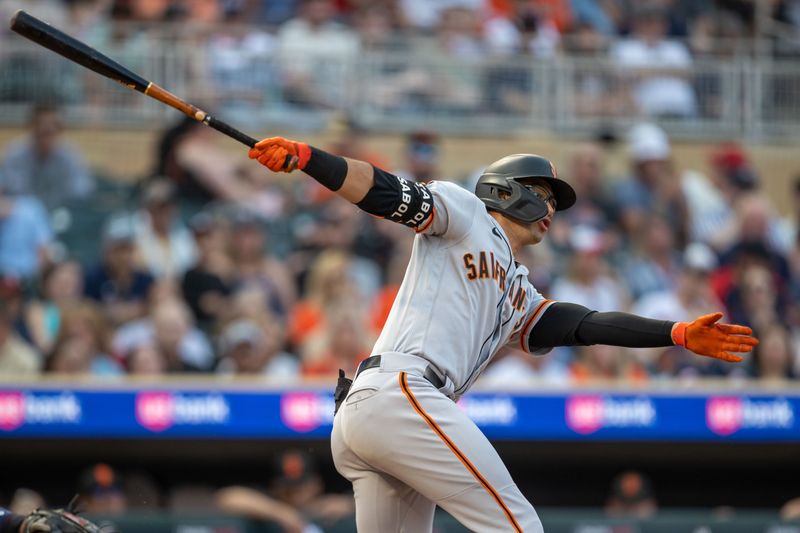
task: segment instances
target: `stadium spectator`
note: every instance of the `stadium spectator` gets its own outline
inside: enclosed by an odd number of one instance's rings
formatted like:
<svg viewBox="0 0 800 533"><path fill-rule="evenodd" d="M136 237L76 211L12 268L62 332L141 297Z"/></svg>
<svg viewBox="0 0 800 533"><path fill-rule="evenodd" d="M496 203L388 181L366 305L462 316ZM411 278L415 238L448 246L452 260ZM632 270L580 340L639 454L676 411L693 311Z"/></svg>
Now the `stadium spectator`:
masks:
<svg viewBox="0 0 800 533"><path fill-rule="evenodd" d="M339 521L354 514L353 497L348 495L327 494L320 474L312 457L304 452L290 449L276 457L275 466L276 475L265 491L242 486L232 486L221 489L217 492L215 500L217 508L227 513L267 521L276 521L288 532L315 532L321 530L309 524L314 523L331 528Z"/></svg>
<svg viewBox="0 0 800 533"><path fill-rule="evenodd" d="M33 344L31 338L30 332L24 319L26 303L23 284L16 278L0 276L0 301L4 304L8 318L12 325L13 330L28 343Z"/></svg>
<svg viewBox="0 0 800 533"><path fill-rule="evenodd" d="M10 309L5 299L0 298L0 374L7 376L38 373L41 366L41 360L34 348L27 343L14 331Z"/></svg>
<svg viewBox="0 0 800 533"><path fill-rule="evenodd" d="M744 273L752 266L758 266L770 270L774 278L774 285L778 295L780 308L785 310L792 281L789 261L769 240L777 232L778 223L768 202L763 194L758 192L748 192L738 195L734 209L735 219L728 229L733 237L733 242L721 255L721 267L715 274L712 282L717 293L728 306L738 307L741 295L737 288L742 286Z"/></svg>
<svg viewBox="0 0 800 533"><path fill-rule="evenodd" d="M198 256L197 263L185 273L181 285L182 295L191 310L198 325L201 329L208 331L225 316L228 309L228 298L232 292L231 281L233 266L227 253L224 228L210 213L200 212L190 220L190 227L195 239Z"/></svg>
<svg viewBox="0 0 800 533"><path fill-rule="evenodd" d="M596 0L571 0L570 4L574 13L574 23L572 27L573 33L576 27L583 26L587 26L591 28L604 36L615 36L617 32L613 19L604 8L604 2Z"/></svg>
<svg viewBox="0 0 800 533"><path fill-rule="evenodd" d="M744 267L739 273L737 281L725 300L726 305L731 321L752 327L756 332L766 331L772 324L786 324L787 312L786 293L778 290L779 282L776 278L775 273L763 264L751 264Z"/></svg>
<svg viewBox="0 0 800 533"><path fill-rule="evenodd" d="M81 268L77 262L68 260L47 265L42 271L39 282L39 297L26 305L24 316L26 328L34 345L43 353L49 353L52 348L60 328L64 308L81 300L83 296L83 276Z"/></svg>
<svg viewBox="0 0 800 533"><path fill-rule="evenodd" d="M468 63L485 56L487 51L485 42L481 34L478 13L475 9L462 6L449 6L441 12L435 35L439 51L446 57Z"/></svg>
<svg viewBox="0 0 800 533"><path fill-rule="evenodd" d="M114 469L105 463L98 463L82 471L79 477L77 490L81 509L88 513L104 515L121 515L126 512L128 505L127 498L123 489L120 477Z"/></svg>
<svg viewBox="0 0 800 533"><path fill-rule="evenodd" d="M396 27L398 23L394 14L389 6L378 3L374 4L369 3L362 5L353 15L353 28L357 32L361 49L367 52L384 51L388 52L395 51L401 51L407 47L407 42Z"/></svg>
<svg viewBox="0 0 800 533"><path fill-rule="evenodd" d="M484 0L399 0L399 12L404 24L414 29L423 30L428 33L432 33L441 20L444 11L451 8L460 8L479 11L484 5Z"/></svg>
<svg viewBox="0 0 800 533"><path fill-rule="evenodd" d="M159 139L153 175L164 176L173 181L177 187L181 206L191 211L197 211L208 203L216 200L227 201L247 199L252 189L242 180L229 156L218 148L216 143L217 137L210 129L190 117L184 117L180 122L165 130Z"/></svg>
<svg viewBox="0 0 800 533"><path fill-rule="evenodd" d="M634 243L634 248L623 264L623 278L626 282L634 300L638 300L648 293L674 289L676 281L681 271L680 255L676 248L675 240L669 223L663 218L657 215L653 215L644 219L637 238Z"/></svg>
<svg viewBox="0 0 800 533"><path fill-rule="evenodd" d="M520 55L538 58L553 58L558 51L560 43L560 32L555 18L551 16L544 2L531 2L527 0L516 0L511 3L511 11L507 14L491 17L485 22L483 29L486 45L493 55L515 57Z"/></svg>
<svg viewBox="0 0 800 533"><path fill-rule="evenodd" d="M154 278L150 274L135 268L134 228L128 215L112 215L107 222L103 233L103 259L87 272L84 283L84 292L87 297L99 303L105 316L116 326L144 316L146 309L146 300Z"/></svg>
<svg viewBox="0 0 800 533"><path fill-rule="evenodd" d="M800 497L795 497L797 498L793 498L782 505L780 509L780 516L782 520L787 521L793 521L800 519Z"/></svg>
<svg viewBox="0 0 800 533"><path fill-rule="evenodd" d="M181 275L195 262L196 252L194 241L190 233L176 215L176 187L169 180L158 178L147 183L142 194L142 208L133 217L137 263L156 278L176 279Z"/></svg>
<svg viewBox="0 0 800 533"><path fill-rule="evenodd" d="M630 81L640 111L647 116L656 117L689 117L696 115L696 98L691 85L686 79L690 74L692 59L688 50L682 43L666 38L668 20L666 12L660 7L650 4L637 7L634 16L632 37L614 43L610 52L613 61L630 72Z"/></svg>
<svg viewBox="0 0 800 533"><path fill-rule="evenodd" d="M697 316L702 316L724 307L713 291L710 281L711 274L718 266L717 257L709 247L701 243L692 243L686 249L683 255L683 267L678 276L674 289L668 289L647 293L634 303L631 312L657 319L677 321L685 321ZM703 374L719 374L723 368L710 359L699 360L686 350L679 347L667 349L636 349L635 356L650 368L651 374L664 377L671 376L692 377Z"/></svg>
<svg viewBox="0 0 800 533"><path fill-rule="evenodd" d="M631 383L642 382L649 378L646 368L633 358L628 356L628 353L617 347L602 345L579 346L575 352L575 358L569 365L570 378L574 383L583 384L598 380L603 381L611 380Z"/></svg>
<svg viewBox="0 0 800 533"><path fill-rule="evenodd" d="M586 306L599 311L616 311L628 309L628 297L625 286L608 274L608 266L603 257L607 250L603 234L589 226L576 226L571 230L570 243L571 253L563 276L558 278L553 284L550 291L551 297L558 301L567 301Z"/></svg>
<svg viewBox="0 0 800 533"><path fill-rule="evenodd" d="M605 505L606 512L613 516L636 518L642 519L649 517L656 513L658 508L649 479L640 472L631 470L622 473L615 477L612 483L611 493Z"/></svg>
<svg viewBox="0 0 800 533"><path fill-rule="evenodd" d="M338 369L344 369L348 375L354 373L359 363L369 356L373 339L368 336L366 318L359 308L346 303L326 309L323 327L307 339L299 348L302 362L302 372L305 377L318 378L335 378L338 374Z"/></svg>
<svg viewBox="0 0 800 533"><path fill-rule="evenodd" d="M345 96L345 88L342 82L350 62L355 58L359 48L358 38L352 31L336 21L336 7L333 0L301 0L298 15L282 25L278 31L278 54L284 80L284 98L287 102L312 108L323 109L334 108Z"/></svg>
<svg viewBox="0 0 800 533"><path fill-rule="evenodd" d="M50 258L50 246L54 237L47 213L41 203L33 196L9 196L0 189L0 276L9 277L27 281L33 279Z"/></svg>
<svg viewBox="0 0 800 533"><path fill-rule="evenodd" d="M351 257L346 253L332 249L322 253L313 261L309 270L304 297L294 305L289 316L288 330L289 334L289 340L292 346L299 346L307 340L309 336L318 332L324 327L327 316L327 310L339 306L358 305L360 298L357 288L351 276Z"/></svg>
<svg viewBox="0 0 800 533"><path fill-rule="evenodd" d="M679 244L685 243L689 224L685 197L680 187L681 182L671 161L671 150L668 137L660 127L651 123L641 123L628 130L628 153L631 170L629 178L615 182L611 189L617 220L627 240L633 240L643 227L644 219L657 213L666 218Z"/></svg>
<svg viewBox="0 0 800 533"><path fill-rule="evenodd" d="M131 375L155 376L167 373L168 369L166 358L159 346L152 342L144 342L132 348L127 355L125 360L127 372Z"/></svg>
<svg viewBox="0 0 800 533"><path fill-rule="evenodd" d="M343 157L359 159L366 161L375 166L383 168L389 164L381 153L372 150L367 143L368 137L368 131L354 119L350 118L348 119L334 122L331 127L332 131L335 135L335 139L331 142L330 152Z"/></svg>
<svg viewBox="0 0 800 533"><path fill-rule="evenodd" d="M203 25L211 25L223 22L225 14L223 2L219 0L193 0L181 2L183 11L184 18L183 22L188 24Z"/></svg>
<svg viewBox="0 0 800 533"><path fill-rule="evenodd" d="M295 356L281 350L285 336L279 323L274 320L260 324L246 319L241 319L228 324L220 335L220 352L221 358L216 370L221 373L250 374L284 379L298 377L300 369L299 362Z"/></svg>
<svg viewBox="0 0 800 533"><path fill-rule="evenodd" d="M605 36L588 23L579 22L571 33L565 35L563 48L567 55L576 57L579 67L570 73L570 89L574 112L577 117L608 117L609 123L620 117L630 116L631 109L636 107L633 95L627 90L626 81L615 72L600 65L594 61L608 56L608 47L613 41Z"/></svg>
<svg viewBox="0 0 800 533"><path fill-rule="evenodd" d="M0 189L11 195L25 195L34 196L49 210L66 204L72 199L82 199L90 196L94 189L94 180L79 153L63 141L62 134L63 128L58 110L55 106L41 104L34 107L30 121L30 133L28 137L11 144L8 148L0 169Z"/></svg>
<svg viewBox="0 0 800 533"><path fill-rule="evenodd" d="M795 175L792 181L790 194L791 200L790 211L788 215L782 222L782 227L781 232L786 236L786 240L790 243L790 247L794 247L797 236L800 235L800 175Z"/></svg>
<svg viewBox="0 0 800 533"><path fill-rule="evenodd" d="M424 183L433 179L440 179L439 167L440 163L440 139L435 133L421 130L410 133L407 137L403 163L400 169L395 171L395 175L415 182Z"/></svg>
<svg viewBox="0 0 800 533"><path fill-rule="evenodd" d="M47 361L45 371L64 375L70 374L99 377L118 376L123 373L120 367L107 358L96 357L83 339L75 337L57 343Z"/></svg>
<svg viewBox="0 0 800 533"><path fill-rule="evenodd" d="M210 370L215 361L214 352L206 336L198 329L194 327L189 310L183 302L171 296L166 296L163 300L153 301L149 315L145 318L127 323L116 331L113 341L114 351L124 357L133 350L145 344L153 344L164 355L169 372L193 372Z"/></svg>
<svg viewBox="0 0 800 533"><path fill-rule="evenodd" d="M92 302L84 300L65 306L62 313L58 335L46 363L46 370L51 372L91 374L98 377L117 376L124 372L118 362L110 356L110 332L106 318Z"/></svg>
<svg viewBox="0 0 800 533"><path fill-rule="evenodd" d="M120 20L150 23L167 21L175 8L176 1L170 0L113 0L111 8L111 13L113 17Z"/></svg>
<svg viewBox="0 0 800 533"><path fill-rule="evenodd" d="M751 363L753 375L763 382L778 382L779 386L781 381L797 377L793 372L796 361L796 357L793 352L794 348L791 341L790 331L783 325L775 323L770 325L759 333L760 344L754 349Z"/></svg>
<svg viewBox="0 0 800 533"><path fill-rule="evenodd" d="M742 192L743 177L752 175L748 170L750 166L746 153L737 143L725 142L714 148L709 157L711 172L707 178L699 173L691 171L685 173L682 179L682 186L691 220L690 237L693 241L706 243L721 251L728 246L732 237L730 229L734 222L734 213L732 207L738 195Z"/></svg>
<svg viewBox="0 0 800 533"><path fill-rule="evenodd" d="M572 207L554 220L554 225L566 220L565 224L571 227L577 225L588 226L600 231L605 231L613 218L613 205L606 186L605 165L605 154L601 146L595 143L587 142L578 145L571 154L566 171L571 184L576 191L577 201Z"/></svg>
<svg viewBox="0 0 800 533"><path fill-rule="evenodd" d="M282 24L295 16L297 12L300 0L272 0L268 1L256 0L245 0L243 3L242 15L245 19L254 23L263 24L272 27Z"/></svg>
<svg viewBox="0 0 800 533"><path fill-rule="evenodd" d="M763 243L774 257L781 262L779 274L785 281L789 278L783 255L791 248L791 239L782 230L781 222L765 193L758 191L741 192L736 198L734 206L734 213L735 219L728 229L732 237L732 248L741 243Z"/></svg>
<svg viewBox="0 0 800 533"><path fill-rule="evenodd" d="M392 233L398 229L405 230L398 225L374 224L374 228L382 233L389 233L388 239L391 243L391 247L383 248L383 258L372 257L381 266L384 282L382 286L373 296L369 309L369 317L370 331L377 337L386 322L392 306L397 295L405 272L413 243L413 238L406 232Z"/></svg>
<svg viewBox="0 0 800 533"><path fill-rule="evenodd" d="M378 105L400 112L433 112L443 114L472 113L479 109L482 97L483 74L480 61L486 55L487 49L481 35L476 12L464 6L452 5L444 9L436 30L431 37L411 40L410 55L426 59L398 69L385 77L379 91L370 96Z"/></svg>
<svg viewBox="0 0 800 533"><path fill-rule="evenodd" d="M37 509L46 507L46 503L42 495L34 490L26 488L19 488L13 492L10 502L8 506L13 513L24 516L36 510Z"/></svg>
<svg viewBox="0 0 800 533"><path fill-rule="evenodd" d="M717 257L711 249L702 243L692 243L686 249L683 255L683 267L679 274L675 289L652 292L646 294L634 303L632 313L659 319L677 321L685 321L693 317L705 315L719 309L721 303L713 292L710 283L710 275L717 268L718 262Z"/></svg>
<svg viewBox="0 0 800 533"><path fill-rule="evenodd" d="M528 384L533 380L556 385L568 385L570 376L566 360L572 355L569 349L558 348L543 356L534 356L518 350L508 348L498 353L480 377L481 383L501 387Z"/></svg>
<svg viewBox="0 0 800 533"><path fill-rule="evenodd" d="M269 309L278 317L285 317L296 297L290 274L286 265L269 254L266 241L267 235L260 221L254 215L240 209L233 216L231 233L228 252L232 262L232 283L235 288L244 287L263 292Z"/></svg>

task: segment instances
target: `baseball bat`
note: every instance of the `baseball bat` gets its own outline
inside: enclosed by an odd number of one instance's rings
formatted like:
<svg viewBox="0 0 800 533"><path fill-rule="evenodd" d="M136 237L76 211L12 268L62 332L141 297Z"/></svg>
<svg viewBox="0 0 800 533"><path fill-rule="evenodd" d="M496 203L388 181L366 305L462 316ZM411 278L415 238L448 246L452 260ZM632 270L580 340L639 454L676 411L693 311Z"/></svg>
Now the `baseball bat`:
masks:
<svg viewBox="0 0 800 533"><path fill-rule="evenodd" d="M66 58L127 87L151 97L184 113L190 117L252 148L259 141L182 99L156 84L131 71L93 48L29 14L19 9L12 18L10 27L13 31L46 48ZM296 164L297 156L288 156L284 168L289 168Z"/></svg>

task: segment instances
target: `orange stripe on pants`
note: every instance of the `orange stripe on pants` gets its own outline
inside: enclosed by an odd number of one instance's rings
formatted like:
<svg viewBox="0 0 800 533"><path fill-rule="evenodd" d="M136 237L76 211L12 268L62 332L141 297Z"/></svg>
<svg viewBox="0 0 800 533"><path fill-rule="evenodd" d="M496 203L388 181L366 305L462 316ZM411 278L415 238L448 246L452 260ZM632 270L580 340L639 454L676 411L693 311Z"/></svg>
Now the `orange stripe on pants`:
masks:
<svg viewBox="0 0 800 533"><path fill-rule="evenodd" d="M447 436L444 432L423 409L410 390L408 386L405 372L399 372L399 380L401 389L409 401L416 411L426 422L458 458L490 495L494 498L505 514L516 532L523 533L523 531L511 512L495 489L491 485L480 473L477 469Z"/></svg>

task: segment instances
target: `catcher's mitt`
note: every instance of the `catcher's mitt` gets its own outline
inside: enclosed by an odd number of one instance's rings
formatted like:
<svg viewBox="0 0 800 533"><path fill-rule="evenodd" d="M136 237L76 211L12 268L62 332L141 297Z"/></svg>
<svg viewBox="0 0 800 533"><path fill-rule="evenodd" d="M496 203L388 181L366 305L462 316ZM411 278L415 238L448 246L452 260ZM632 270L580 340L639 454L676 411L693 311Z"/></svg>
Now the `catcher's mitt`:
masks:
<svg viewBox="0 0 800 533"><path fill-rule="evenodd" d="M77 515L75 509L75 498L65 509L38 509L23 519L21 530L22 533L102 533L102 528L88 520Z"/></svg>

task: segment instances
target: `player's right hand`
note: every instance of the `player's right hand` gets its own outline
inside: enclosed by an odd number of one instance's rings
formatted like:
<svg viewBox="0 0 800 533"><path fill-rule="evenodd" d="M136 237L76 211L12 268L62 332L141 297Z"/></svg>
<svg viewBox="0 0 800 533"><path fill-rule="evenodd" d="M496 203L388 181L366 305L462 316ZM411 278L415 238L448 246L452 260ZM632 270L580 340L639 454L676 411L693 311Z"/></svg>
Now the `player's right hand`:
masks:
<svg viewBox="0 0 800 533"><path fill-rule="evenodd" d="M308 144L279 137L273 137L260 140L249 152L249 158L258 160L258 162L275 172L291 172L296 169L304 169L311 156L311 150Z"/></svg>
<svg viewBox="0 0 800 533"><path fill-rule="evenodd" d="M723 317L722 313L718 312L702 316L691 322L680 322L673 325L672 336L673 342L698 354L730 362L742 362L742 357L728 352L746 353L751 351L759 342L752 334L752 329L745 326L716 323Z"/></svg>

